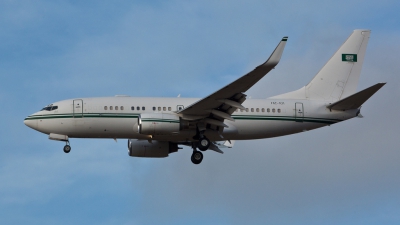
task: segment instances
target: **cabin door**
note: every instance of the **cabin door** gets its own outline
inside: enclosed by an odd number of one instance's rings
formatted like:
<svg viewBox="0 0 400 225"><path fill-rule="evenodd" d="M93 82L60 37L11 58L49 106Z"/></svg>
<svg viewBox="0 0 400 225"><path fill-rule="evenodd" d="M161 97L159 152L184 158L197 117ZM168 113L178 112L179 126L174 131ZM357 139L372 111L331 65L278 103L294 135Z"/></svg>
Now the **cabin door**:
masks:
<svg viewBox="0 0 400 225"><path fill-rule="evenodd" d="M295 103L295 121L298 122L303 122L304 118L304 112L303 103Z"/></svg>
<svg viewBox="0 0 400 225"><path fill-rule="evenodd" d="M73 117L76 118L83 118L83 100L81 99L75 99L77 100L73 100Z"/></svg>

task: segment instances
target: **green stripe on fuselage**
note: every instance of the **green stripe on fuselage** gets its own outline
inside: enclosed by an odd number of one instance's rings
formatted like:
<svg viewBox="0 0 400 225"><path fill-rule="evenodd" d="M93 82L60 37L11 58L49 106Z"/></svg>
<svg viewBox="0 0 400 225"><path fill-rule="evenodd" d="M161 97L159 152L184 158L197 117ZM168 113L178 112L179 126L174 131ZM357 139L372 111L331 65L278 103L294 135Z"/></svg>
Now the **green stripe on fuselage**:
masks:
<svg viewBox="0 0 400 225"><path fill-rule="evenodd" d="M80 113L76 114L58 114L48 115L50 114L44 115L39 115L29 116L24 120L29 120L46 119L50 119L69 118L137 118L139 114L124 114L100 113L101 114L90 113L78 114Z"/></svg>
<svg viewBox="0 0 400 225"><path fill-rule="evenodd" d="M242 115L237 115L235 116L231 116L236 120L266 120L285 121L292 121L301 122L299 121L308 122L320 123L329 124L333 124L339 122L343 121L342 120L332 119L320 118L316 118L306 117L302 118L279 116L262 116Z"/></svg>
<svg viewBox="0 0 400 225"><path fill-rule="evenodd" d="M180 121L178 120L162 119L142 119L142 122L160 122L175 123L180 123Z"/></svg>
<svg viewBox="0 0 400 225"><path fill-rule="evenodd" d="M68 114L38 115L30 116L24 119L27 120L50 119L75 118L138 118L139 114L127 114L105 113L85 113L83 114ZM271 116L249 115L233 115L232 118L236 120L260 120L283 121L297 121L318 123L331 124L343 121L338 119L318 118L307 117L301 118L280 116ZM143 119L143 122L160 122L179 123L179 120L159 119Z"/></svg>

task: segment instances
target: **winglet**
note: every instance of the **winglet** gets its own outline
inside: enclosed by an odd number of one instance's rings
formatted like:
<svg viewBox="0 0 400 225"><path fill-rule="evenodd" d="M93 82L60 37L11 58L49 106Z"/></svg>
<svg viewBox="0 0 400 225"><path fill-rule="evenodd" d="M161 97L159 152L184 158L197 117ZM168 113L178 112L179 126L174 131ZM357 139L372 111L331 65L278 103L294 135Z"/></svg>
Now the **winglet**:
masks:
<svg viewBox="0 0 400 225"><path fill-rule="evenodd" d="M282 39L269 58L265 63L260 66L264 66L266 65L270 66L276 66L279 62L283 53L283 51L285 47L288 37L286 36L282 38Z"/></svg>

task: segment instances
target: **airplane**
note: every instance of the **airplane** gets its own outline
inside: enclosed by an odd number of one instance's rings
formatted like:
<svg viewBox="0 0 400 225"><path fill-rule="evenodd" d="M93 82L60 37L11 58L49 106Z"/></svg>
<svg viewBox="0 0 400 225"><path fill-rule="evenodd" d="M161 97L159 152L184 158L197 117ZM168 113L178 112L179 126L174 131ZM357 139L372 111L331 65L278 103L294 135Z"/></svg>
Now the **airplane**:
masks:
<svg viewBox="0 0 400 225"><path fill-rule="evenodd" d="M177 97L169 98L117 96L113 97L79 98L60 101L48 105L41 110L25 118L24 122L28 127L48 135L49 139L66 142L63 151L68 154L71 150L69 138L93 138L128 139L128 155L134 157L150 157L159 158L166 157L182 148L179 146L190 146L193 150L191 161L195 164L200 164L203 159L202 151L211 150L223 154L222 148L232 148L235 140L244 140L270 138L307 131L327 126L356 117L362 117L360 113L361 105L387 83L378 83L361 91L356 92L367 45L370 35L370 30L358 29L353 32L337 51L308 84L297 90L265 99L249 99L245 92L276 67L280 60L288 37L283 37L267 61L231 83L202 99Z"/></svg>

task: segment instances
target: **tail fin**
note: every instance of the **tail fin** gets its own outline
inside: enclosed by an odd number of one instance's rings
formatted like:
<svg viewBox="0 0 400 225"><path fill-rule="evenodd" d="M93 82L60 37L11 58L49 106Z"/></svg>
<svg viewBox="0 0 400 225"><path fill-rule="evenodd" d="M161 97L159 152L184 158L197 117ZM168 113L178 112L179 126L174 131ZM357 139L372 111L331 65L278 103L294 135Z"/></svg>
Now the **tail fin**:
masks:
<svg viewBox="0 0 400 225"><path fill-rule="evenodd" d="M305 93L307 98L329 100L336 101L347 97L355 93L358 83L369 37L370 35L370 30L354 30L350 36L332 57L317 74L305 88Z"/></svg>

